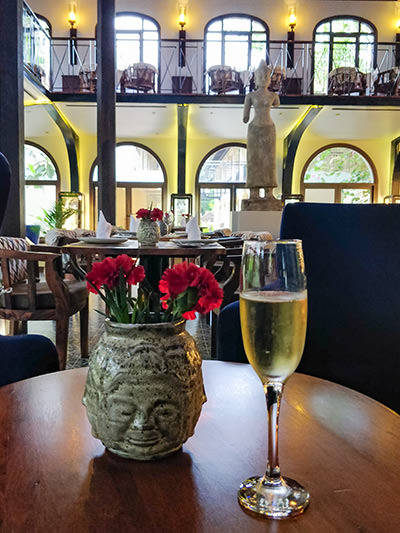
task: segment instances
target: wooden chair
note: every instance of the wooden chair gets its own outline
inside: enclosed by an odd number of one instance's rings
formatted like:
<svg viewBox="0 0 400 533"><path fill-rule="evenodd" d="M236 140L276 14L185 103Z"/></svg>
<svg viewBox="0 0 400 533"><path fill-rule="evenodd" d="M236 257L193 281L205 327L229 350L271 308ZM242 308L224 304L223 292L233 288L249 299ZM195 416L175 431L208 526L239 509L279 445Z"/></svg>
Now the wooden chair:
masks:
<svg viewBox="0 0 400 533"><path fill-rule="evenodd" d="M12 333L16 333L19 324L31 320L56 320L56 344L60 369L65 369L67 356L69 317L80 311L81 357L88 357L88 293L85 281L71 280L63 280L61 272L61 254L57 253L31 251L23 248L25 239L9 238L0 237L0 256L3 287L3 293L0 297L0 318L12 321ZM38 261L45 263L44 272L44 280L39 279ZM17 247L21 249L11 249Z"/></svg>
<svg viewBox="0 0 400 533"><path fill-rule="evenodd" d="M400 67L395 67L390 70L379 72L373 84L374 88L374 95L381 94L387 96L398 96L400 91Z"/></svg>
<svg viewBox="0 0 400 533"><path fill-rule="evenodd" d="M239 73L227 65L215 65L210 67L207 71L210 79L209 91L215 92L219 94L224 94L228 92L238 90L241 88L240 77Z"/></svg>
<svg viewBox="0 0 400 533"><path fill-rule="evenodd" d="M222 238L219 242L226 247L226 254L221 261L216 262L214 266L213 273L220 286L223 290L223 300L219 309L214 310L211 314L211 355L216 358L216 330L219 311L232 302L237 301L239 297L238 292L240 274L240 270L243 242L241 239L236 239L225 244Z"/></svg>
<svg viewBox="0 0 400 533"><path fill-rule="evenodd" d="M284 69L282 70L280 66L276 66L271 75L271 80L270 84L268 88L271 92L276 92L281 93L284 80L286 79L285 75L285 71Z"/></svg>
<svg viewBox="0 0 400 533"><path fill-rule="evenodd" d="M136 92L142 91L146 93L150 91L155 92L155 78L157 70L153 65L141 62L128 66L123 72L120 81L121 93L125 93L127 89L131 89L136 90Z"/></svg>
<svg viewBox="0 0 400 533"><path fill-rule="evenodd" d="M349 95L353 93L358 93L360 96L365 95L366 89L366 76L355 67L339 67L329 72L328 93L329 96L336 95Z"/></svg>
<svg viewBox="0 0 400 533"><path fill-rule="evenodd" d="M95 93L97 89L97 70L96 66L82 65L79 72L79 76L80 92L88 92Z"/></svg>

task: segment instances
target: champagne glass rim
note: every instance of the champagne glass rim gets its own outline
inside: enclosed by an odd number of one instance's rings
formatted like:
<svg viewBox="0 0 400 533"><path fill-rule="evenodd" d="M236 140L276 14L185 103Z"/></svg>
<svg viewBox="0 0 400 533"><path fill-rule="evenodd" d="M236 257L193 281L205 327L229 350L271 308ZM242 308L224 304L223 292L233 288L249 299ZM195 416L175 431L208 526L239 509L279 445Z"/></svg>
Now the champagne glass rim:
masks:
<svg viewBox="0 0 400 533"><path fill-rule="evenodd" d="M246 245L246 244L253 245L263 246L271 244L295 244L297 245L298 243L302 244L302 240L300 239L275 239L263 241L258 241L247 239L249 240L245 240L243 244Z"/></svg>

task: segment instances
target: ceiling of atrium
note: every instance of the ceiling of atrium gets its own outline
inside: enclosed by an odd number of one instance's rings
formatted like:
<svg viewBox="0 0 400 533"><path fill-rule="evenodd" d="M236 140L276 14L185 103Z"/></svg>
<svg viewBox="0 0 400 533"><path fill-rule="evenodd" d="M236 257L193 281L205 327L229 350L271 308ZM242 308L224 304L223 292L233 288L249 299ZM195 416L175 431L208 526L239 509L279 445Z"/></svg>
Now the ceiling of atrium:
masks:
<svg viewBox="0 0 400 533"><path fill-rule="evenodd" d="M386 137L392 139L400 136L400 107L367 107L343 106L325 106L307 128L306 135L312 137L321 137L332 142L371 139ZM79 136L84 135L95 136L97 129L97 111L95 102L58 102L53 104L31 84L25 83L24 101L25 105L25 138L37 138L60 133L49 113L49 106L54 105ZM177 136L177 104L169 103L125 103L118 102L116 112L116 130L118 139L144 139L148 137L162 137ZM243 104L196 103L189 105L188 126L188 138L198 138L211 137L220 139L224 142L246 140L247 125L242 122ZM277 130L277 137L283 139L291 132L309 107L308 105L282 105L277 108L273 108L271 114Z"/></svg>

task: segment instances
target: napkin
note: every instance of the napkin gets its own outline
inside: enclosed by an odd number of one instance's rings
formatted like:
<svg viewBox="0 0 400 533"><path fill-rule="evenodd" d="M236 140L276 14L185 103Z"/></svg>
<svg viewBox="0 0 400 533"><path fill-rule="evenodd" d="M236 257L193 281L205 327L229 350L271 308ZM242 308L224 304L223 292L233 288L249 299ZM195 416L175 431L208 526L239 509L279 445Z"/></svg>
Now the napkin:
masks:
<svg viewBox="0 0 400 533"><path fill-rule="evenodd" d="M102 211L100 209L98 223L96 233L96 237L104 239L104 238L108 238L111 236L112 226L109 222L107 222Z"/></svg>
<svg viewBox="0 0 400 533"><path fill-rule="evenodd" d="M190 219L186 224L187 239L190 240L200 240L201 238L201 231L198 224L197 219L197 213L195 216L190 218Z"/></svg>
<svg viewBox="0 0 400 533"><path fill-rule="evenodd" d="M139 220L136 219L134 215L131 214L130 217L129 231L135 233L136 233L139 224Z"/></svg>

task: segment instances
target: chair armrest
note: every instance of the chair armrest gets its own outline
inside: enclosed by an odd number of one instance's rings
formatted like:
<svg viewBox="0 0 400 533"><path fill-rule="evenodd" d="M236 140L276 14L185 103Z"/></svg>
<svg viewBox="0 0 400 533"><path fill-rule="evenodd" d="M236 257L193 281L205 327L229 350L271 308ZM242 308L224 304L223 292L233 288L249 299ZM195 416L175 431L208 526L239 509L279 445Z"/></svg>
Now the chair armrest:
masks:
<svg viewBox="0 0 400 533"><path fill-rule="evenodd" d="M59 269L58 264L61 260L61 254L45 252L21 251L0 249L0 257L4 288L8 290L11 286L7 260L19 260L27 262L27 270L28 296L29 304L32 309L36 306L36 280L37 264L39 260L45 262L45 276L47 284L55 299L56 307L62 305L68 305L68 290L59 273ZM11 294L5 294L5 300L6 306L11 308Z"/></svg>

